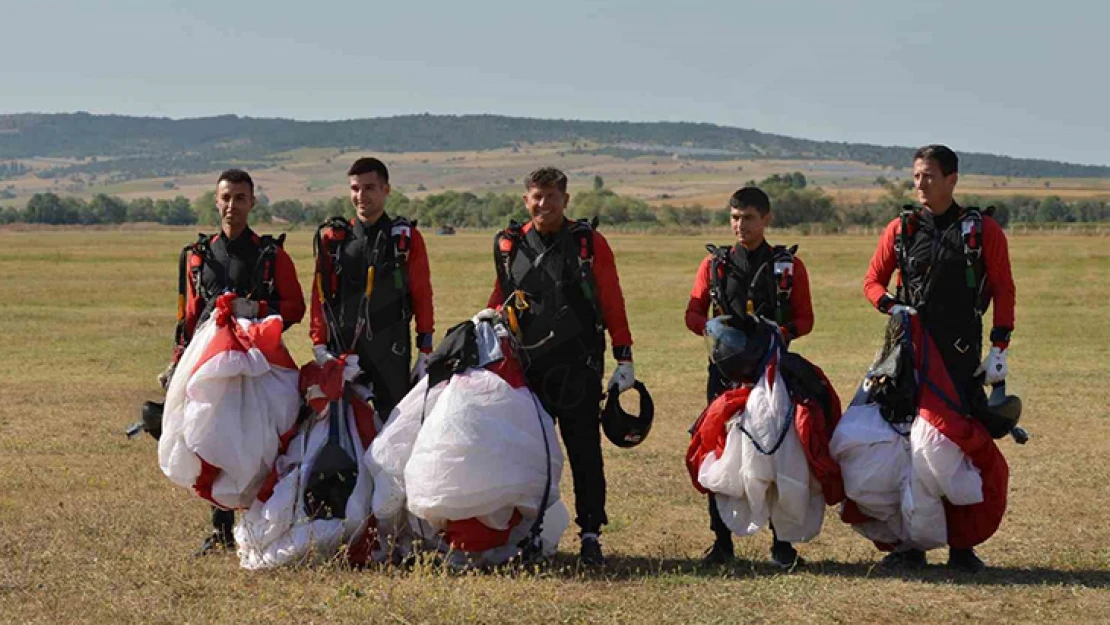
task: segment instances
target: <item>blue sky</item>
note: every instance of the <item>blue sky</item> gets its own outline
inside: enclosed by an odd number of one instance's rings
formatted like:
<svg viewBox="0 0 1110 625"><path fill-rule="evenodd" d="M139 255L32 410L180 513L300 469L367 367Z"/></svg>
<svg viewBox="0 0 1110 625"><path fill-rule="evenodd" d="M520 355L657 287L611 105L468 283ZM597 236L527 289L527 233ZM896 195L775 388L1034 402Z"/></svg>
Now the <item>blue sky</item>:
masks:
<svg viewBox="0 0 1110 625"><path fill-rule="evenodd" d="M184 117L226 114L305 119L342 119L413 113L490 113L549 118L651 121L702 121L816 139L907 145L942 142L958 149L1110 165L1110 85L1106 36L1110 4L1072 1L817 1L743 2L684 0L507 2L240 1L4 0L0 10L0 112L67 111Z"/></svg>

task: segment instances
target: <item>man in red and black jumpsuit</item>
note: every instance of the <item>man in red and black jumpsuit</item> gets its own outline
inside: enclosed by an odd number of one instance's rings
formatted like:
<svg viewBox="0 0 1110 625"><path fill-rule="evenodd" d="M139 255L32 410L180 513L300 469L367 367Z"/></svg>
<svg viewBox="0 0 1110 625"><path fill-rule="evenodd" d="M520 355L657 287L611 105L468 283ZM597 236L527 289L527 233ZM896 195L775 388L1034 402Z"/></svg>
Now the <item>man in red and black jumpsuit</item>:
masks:
<svg viewBox="0 0 1110 625"><path fill-rule="evenodd" d="M598 537L602 525L608 522L605 511L605 485L600 434L600 406L605 345L604 328L608 329L617 366L607 386L610 392L624 392L633 386L632 340L613 253L605 238L584 221L571 222L564 214L569 198L566 175L556 168L540 168L526 178L524 200L531 219L521 227L513 224L495 237L495 260L497 279L487 306L497 309L508 303L517 315L528 384L550 414L558 421L572 472L575 496L576 522L581 531L580 562L594 567L605 564ZM583 264L592 246L592 268Z"/></svg>
<svg viewBox="0 0 1110 625"><path fill-rule="evenodd" d="M350 197L357 217L349 221L336 217L320 227L311 305L310 333L316 360L321 364L340 355L357 354L361 381L372 387L374 408L383 421L424 372L427 358L431 351L434 328L433 296L427 250L421 233L403 217L391 218L384 210L390 189L388 168L379 159L367 157L356 160L348 171ZM411 322L415 315L417 352L414 365L412 358ZM372 272L372 287L366 288Z"/></svg>
<svg viewBox="0 0 1110 625"><path fill-rule="evenodd" d="M953 196L958 179L958 156L944 145L929 145L916 150L913 163L914 189L922 207L905 217L913 229L902 238L903 216L891 221L884 230L863 283L864 296L880 311L887 314L905 312L918 315L937 347L965 407L973 414L987 404L982 385L1003 382L1008 372L1006 357L1014 322L1015 290L1009 258L1007 239L1000 225L993 218L965 209L955 202ZM926 565L925 552L914 549L892 552L883 559L883 566L917 568ZM950 549L948 566L975 573L986 567L972 549ZM982 313L993 298L993 324L988 355L982 362ZM978 277L968 252L971 246L979 247L983 274ZM892 297L886 289L896 268L900 271L897 293ZM895 247L901 243L904 251L900 256ZM981 232L974 232L977 220L981 225Z"/></svg>
<svg viewBox="0 0 1110 625"><path fill-rule="evenodd" d="M744 187L733 194L729 201L730 226L738 244L720 251L728 260L709 255L700 263L685 315L687 328L699 336L703 335L711 307L715 315L743 316L747 312L776 322L786 343L812 332L814 322L808 275L805 264L789 250L780 246L773 247L765 240L764 233L771 220L770 200L766 193L755 187ZM712 565L726 564L734 558L732 533L720 518L714 495L708 496L710 525L716 540L704 557L704 563ZM790 543L778 540L772 524L773 541L771 552L773 563L788 569L804 562ZM708 367L707 403L711 403L732 384L711 362Z"/></svg>
<svg viewBox="0 0 1110 625"><path fill-rule="evenodd" d="M184 285L183 301L179 303L179 329L174 361L179 359L197 327L211 316L217 297L230 290L240 296L232 302L233 312L240 317L255 318L275 314L282 315L285 330L302 320L306 306L293 261L281 246L281 242L270 237L260 237L248 227L248 217L255 204L254 183L246 171L231 169L222 173L218 179L215 200L220 217L221 233L210 237L204 235L183 253ZM219 548L234 549L232 530L235 512L212 507L213 530L197 553L202 555Z"/></svg>

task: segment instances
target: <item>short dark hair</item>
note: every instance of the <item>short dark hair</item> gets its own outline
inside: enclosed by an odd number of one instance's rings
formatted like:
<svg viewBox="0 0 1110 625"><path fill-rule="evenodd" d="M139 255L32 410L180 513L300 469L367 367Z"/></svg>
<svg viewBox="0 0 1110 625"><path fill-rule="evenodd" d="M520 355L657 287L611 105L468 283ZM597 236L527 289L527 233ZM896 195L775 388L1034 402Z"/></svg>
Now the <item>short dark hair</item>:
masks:
<svg viewBox="0 0 1110 625"><path fill-rule="evenodd" d="M566 193L568 183L568 179L565 173L558 169L553 167L543 167L533 171L524 179L525 189L548 187L549 186L556 186L560 192Z"/></svg>
<svg viewBox="0 0 1110 625"><path fill-rule="evenodd" d="M231 168L221 173L217 181L217 186L221 182L226 181L232 184L246 183L250 187L252 194L254 191L254 184L250 175L244 170Z"/></svg>
<svg viewBox="0 0 1110 625"><path fill-rule="evenodd" d="M389 173L385 164L379 159L372 157L364 157L356 160L349 169L347 173L348 176L356 176L369 173L375 173L382 183L389 183Z"/></svg>
<svg viewBox="0 0 1110 625"><path fill-rule="evenodd" d="M955 152L945 145L935 144L919 147L914 154L913 161L933 159L938 165L943 175L947 176L954 173L958 173L958 169L959 159Z"/></svg>
<svg viewBox="0 0 1110 625"><path fill-rule="evenodd" d="M757 187L745 187L736 191L729 199L729 209L741 209L750 207L756 209L762 217L766 215L770 212L770 200L766 193Z"/></svg>

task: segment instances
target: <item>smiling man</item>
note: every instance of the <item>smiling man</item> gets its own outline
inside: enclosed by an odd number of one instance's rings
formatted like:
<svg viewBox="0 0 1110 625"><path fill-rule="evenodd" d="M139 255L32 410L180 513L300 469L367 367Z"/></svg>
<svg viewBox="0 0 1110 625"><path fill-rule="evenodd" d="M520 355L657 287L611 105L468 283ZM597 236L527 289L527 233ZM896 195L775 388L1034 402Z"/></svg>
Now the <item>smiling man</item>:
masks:
<svg viewBox="0 0 1110 625"><path fill-rule="evenodd" d="M286 329L302 320L305 312L305 301L293 261L282 247L284 237L258 236L248 226L249 216L255 204L254 183L247 171L230 168L218 177L215 200L220 218L221 233L213 236L201 234L197 241L183 249L180 263L178 324L175 343L174 364L179 360L199 324L208 319L220 295L231 291L240 296L232 302L233 312L239 317L256 318L274 314L281 315ZM232 531L234 512L213 507L213 530L197 554L204 554L218 548L234 549Z"/></svg>
<svg viewBox="0 0 1110 625"><path fill-rule="evenodd" d="M558 422L571 467L575 494L576 521L581 531L581 562L593 566L605 564L599 540L600 527L607 522L605 510L605 482L600 443L600 408L606 327L613 342L612 352L617 365L608 385L609 392L624 392L633 386L632 340L613 253L605 238L586 220L571 221L564 215L570 199L564 172L547 166L532 172L525 180L524 202L531 219L522 226L514 222L496 236L494 249L497 279L487 306L504 310L512 308L522 346L528 385Z"/></svg>
<svg viewBox="0 0 1110 625"><path fill-rule="evenodd" d="M365 157L355 161L348 171L349 196L356 216L350 220L335 216L319 227L315 246L316 264L311 311L310 332L316 359L321 364L342 354L358 354L362 381L372 384L374 408L384 421L393 408L423 374L427 356L431 352L434 327L434 312L430 270L424 239L414 223L403 217L391 217L384 211L391 188L388 169L380 159ZM413 367L411 325L415 315L417 356Z"/></svg>
<svg viewBox="0 0 1110 625"><path fill-rule="evenodd" d="M727 315L737 318L750 314L766 318L779 326L783 340L787 343L811 332L814 322L807 269L800 259L793 255L796 248L772 246L765 240L765 232L771 221L770 199L764 191L755 187L743 187L730 196L728 207L730 227L737 244L718 248L700 263L685 314L685 322L690 331L700 336L704 334L711 309L714 316ZM721 519L714 496L709 494L710 525L716 540L703 558L708 565L726 564L732 560L734 553L732 533ZM785 569L801 562L792 544L779 540L773 533L772 561ZM707 403L712 403L722 392L735 385L711 362L708 368Z"/></svg>

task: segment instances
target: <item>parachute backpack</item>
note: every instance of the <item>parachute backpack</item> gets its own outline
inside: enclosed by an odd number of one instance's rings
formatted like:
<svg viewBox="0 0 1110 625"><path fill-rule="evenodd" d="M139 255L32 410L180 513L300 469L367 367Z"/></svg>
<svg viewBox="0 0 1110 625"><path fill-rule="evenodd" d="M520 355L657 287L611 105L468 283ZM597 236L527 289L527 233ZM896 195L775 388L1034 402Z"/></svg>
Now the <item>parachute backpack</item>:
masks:
<svg viewBox="0 0 1110 625"><path fill-rule="evenodd" d="M604 318L593 268L594 255L593 234L597 227L599 219L596 215L593 219L579 219L571 222L569 233L574 242L578 269L577 274L578 282L584 296L593 308L596 322L595 331L600 335L605 332ZM521 314L528 309L527 299L512 280L511 266L524 237L523 225L511 219L509 226L495 236L495 265L500 273L512 288L514 296L506 307L506 314L510 330L519 337L520 333L519 319Z"/></svg>
<svg viewBox="0 0 1110 625"><path fill-rule="evenodd" d="M343 249L347 241L354 236L353 223L340 216L332 216L318 227L313 240L313 251L316 266L315 275L317 291L314 295L319 301L324 312L332 349L343 351L345 347L340 339L340 324L332 307L340 296ZM412 233L417 225L417 220L410 221L402 216L394 217L390 226L390 239L393 245L394 257L393 283L401 293L401 318L407 323L412 316L411 295L408 273L408 259L412 244ZM360 306L367 307L372 294L376 268L380 255L374 244L366 247L367 275L365 290ZM321 275L320 258L325 256L330 259L332 268L328 276ZM370 322L361 314L352 341L357 341L358 336ZM328 228L333 233L326 246L322 234ZM353 343L347 351L354 350Z"/></svg>
<svg viewBox="0 0 1110 625"><path fill-rule="evenodd" d="M764 271L768 265L762 265L756 272L748 286L748 299L745 310L730 311L727 304L727 283L731 280L735 280L740 272L730 258L734 246L718 246L707 243L706 248L711 255L710 268L710 296L716 316L728 314L753 313L751 291L763 275ZM789 322L790 301L793 293L795 255L799 246L795 245L789 247L777 245L772 247L772 259L770 264L775 288L774 313L774 321L782 327Z"/></svg>
<svg viewBox="0 0 1110 625"><path fill-rule="evenodd" d="M650 394L643 383L637 380L631 389L638 393L640 405L638 415L633 415L624 411L619 400L619 394L615 389L609 393L601 415L602 428L607 438L615 445L622 448L629 448L637 446L646 438L651 429L654 415L654 404Z"/></svg>
<svg viewBox="0 0 1110 625"><path fill-rule="evenodd" d="M963 244L963 254L966 261L965 278L967 287L976 293L976 313L982 315L986 310L989 303L985 288L986 282L986 272L982 258L983 236L983 216L993 216L996 207L990 206L981 211L977 206L964 207L958 220ZM899 216L900 226L899 232L894 242L894 248L898 272L896 284L896 294L898 301L912 305L921 305L910 296L909 286L904 283L905 261L914 237L919 227L920 209L912 204L904 206ZM920 288L920 293L913 293L927 299L930 289L928 280Z"/></svg>

